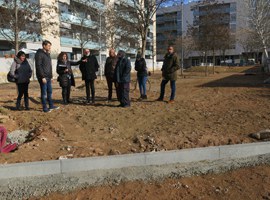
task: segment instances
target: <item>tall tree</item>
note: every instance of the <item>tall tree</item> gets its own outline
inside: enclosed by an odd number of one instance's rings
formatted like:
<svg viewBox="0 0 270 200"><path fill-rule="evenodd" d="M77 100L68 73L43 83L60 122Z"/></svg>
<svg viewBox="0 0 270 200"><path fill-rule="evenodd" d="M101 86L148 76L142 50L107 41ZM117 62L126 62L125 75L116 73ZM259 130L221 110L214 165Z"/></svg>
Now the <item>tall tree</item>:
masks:
<svg viewBox="0 0 270 200"><path fill-rule="evenodd" d="M41 26L41 22L44 27L51 25L46 23L50 21L42 21L41 16L40 9L43 7L39 3L35 1L23 0L5 0L0 2L0 33L14 48L17 53L22 43L28 41L34 41L37 39L41 39L40 35L42 35L42 31ZM52 5L50 8L44 9L45 15L50 16L52 9L56 10L56 6ZM57 34L59 33L54 33Z"/></svg>
<svg viewBox="0 0 270 200"><path fill-rule="evenodd" d="M145 56L146 47L147 43L147 39L150 26L153 24L155 15L158 8L163 4L169 0L127 0L129 1L124 0L120 0L120 3L126 5L126 7L125 8L121 10L122 14L128 18L132 23L131 24L132 26L140 36L141 40L141 51L143 56Z"/></svg>
<svg viewBox="0 0 270 200"><path fill-rule="evenodd" d="M269 48L270 42L270 1L268 0L246 0L247 2L248 7L249 11L249 24L254 33L257 37L261 44L261 48L263 51L263 56L262 60L265 66L267 63L267 59L269 59L269 57L267 49ZM268 70L270 71L270 66L268 66Z"/></svg>

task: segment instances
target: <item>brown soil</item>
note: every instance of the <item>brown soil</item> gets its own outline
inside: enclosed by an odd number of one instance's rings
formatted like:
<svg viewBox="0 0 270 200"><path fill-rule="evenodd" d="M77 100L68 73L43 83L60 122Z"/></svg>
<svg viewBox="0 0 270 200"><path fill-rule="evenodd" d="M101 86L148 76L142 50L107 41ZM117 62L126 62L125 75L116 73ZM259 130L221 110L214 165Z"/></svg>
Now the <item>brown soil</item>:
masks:
<svg viewBox="0 0 270 200"><path fill-rule="evenodd" d="M97 80L96 85L97 100L95 105L84 105L85 91L82 87L73 88L72 95L73 104L65 106L61 104L61 89L56 81L53 85L53 96L60 109L49 113L42 113L39 97L40 90L37 82L31 82L29 91L31 96L30 111L14 111L16 93L15 84L0 84L0 114L9 116L9 119L2 119L4 125L9 132L17 129L34 130L39 136L32 141L22 145L15 152L0 155L0 163L6 163L25 162L57 159L61 156L78 157L100 156L104 155L166 150L233 144L254 142L255 140L250 138L248 134L270 128L270 107L269 100L270 94L269 85L261 84L266 77L260 74L250 75L238 73L248 68L233 68L234 72L230 72L228 68L220 68L219 73L205 77L203 72L186 72L185 78L178 77L176 102L172 104L154 101L159 97L159 87L161 79L161 74L157 72L151 77L151 89L148 93L148 101L138 102L139 93L138 89L131 92L132 106L128 108L119 108L116 100L110 103L106 102L107 91L105 81ZM166 100L168 100L170 89L168 84L166 88ZM77 86L83 84L78 78ZM133 81L131 88L135 85Z"/></svg>
<svg viewBox="0 0 270 200"><path fill-rule="evenodd" d="M71 193L64 194L56 193L40 198L34 198L32 199L49 200L105 200L109 199L118 200L155 200L159 199L168 200L189 200L193 199L212 200L225 199L240 200L250 200L261 199L270 200L270 166L259 166L257 167L252 167L244 169L240 169L223 174L216 175L212 174L197 177L191 177L176 179L167 179L163 181L146 183L142 181L122 183L119 185L113 185L93 187L78 190Z"/></svg>

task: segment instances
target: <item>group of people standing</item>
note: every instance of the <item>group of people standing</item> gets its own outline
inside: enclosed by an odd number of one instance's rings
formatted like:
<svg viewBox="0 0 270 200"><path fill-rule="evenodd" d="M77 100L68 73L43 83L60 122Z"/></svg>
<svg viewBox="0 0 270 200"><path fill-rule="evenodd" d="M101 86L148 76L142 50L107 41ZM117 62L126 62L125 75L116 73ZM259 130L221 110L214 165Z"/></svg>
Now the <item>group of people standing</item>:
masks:
<svg viewBox="0 0 270 200"><path fill-rule="evenodd" d="M71 102L70 97L71 86L75 86L75 81L71 66L78 65L82 74L82 78L85 82L86 94L86 104L95 103L95 79L97 79L96 73L100 67L95 56L91 54L89 49L85 49L84 54L80 60L75 62L69 60L67 53L62 52L58 55L56 71L59 75L57 80L62 88L62 94L63 104L67 104ZM131 65L130 61L126 56L124 51L119 50L117 54L113 48L109 52L109 56L106 60L105 67L105 73L108 89L108 102L112 101L113 85L116 89L116 95L119 102L120 102L119 107L130 107L130 101L129 95L130 87L130 79ZM35 57L36 76L40 85L42 108L44 112L50 112L60 107L54 106L52 98L52 80L53 76L52 69L52 61L50 56L51 42L45 40L42 44L42 48L37 51ZM18 95L16 103L16 109L20 111L21 100L24 95L25 110L29 110L28 86L32 75L32 71L23 51L19 51L10 69L11 74L15 77L18 90ZM165 89L166 84L170 81L171 87L171 95L169 103L173 103L175 95L175 83L177 76L176 72L180 67L178 58L174 51L172 46L170 46L167 53L164 58L164 63L162 67L162 73L163 79L161 83L161 92L158 101L163 101L164 97ZM139 84L140 92L139 100L147 99L146 89L146 85L148 77L148 73L146 63L140 52L137 53L135 64L135 69L137 72L137 79ZM90 89L91 91L91 99L90 96Z"/></svg>

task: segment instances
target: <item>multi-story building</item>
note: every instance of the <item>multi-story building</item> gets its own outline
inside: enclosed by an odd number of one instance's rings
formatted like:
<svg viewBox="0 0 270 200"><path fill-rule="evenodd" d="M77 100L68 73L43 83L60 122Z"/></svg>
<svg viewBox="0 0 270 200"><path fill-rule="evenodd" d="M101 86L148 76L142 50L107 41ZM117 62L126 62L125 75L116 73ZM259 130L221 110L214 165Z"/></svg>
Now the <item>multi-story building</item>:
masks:
<svg viewBox="0 0 270 200"><path fill-rule="evenodd" d="M25 41L23 44L24 47L35 50L41 47L41 41L45 39L52 41L52 54L56 55L62 51L70 53L70 56L75 59L80 59L82 47L90 49L92 53L97 54L101 53L101 60L105 60L107 54L110 47L109 43L110 39L108 35L108 20L105 11L111 4L113 7L128 6L132 6L132 4L128 1L120 3L118 0L93 0L89 1L83 0L53 0L49 1L43 0L38 0L40 4L51 6L51 5L55 6L56 10L51 10L51 12L55 12L53 18L42 15L41 20L41 25L42 33L41 37ZM129 57L134 58L140 45L140 39L139 35L133 32L125 35L115 34L114 39L120 42L114 47L117 49L124 49ZM151 57L153 53L155 30L154 25L152 25L149 32L147 42L146 57ZM7 50L11 48L11 46L7 44L4 38L0 37L0 50ZM51 27L42 27L42 21L49 21L53 21ZM122 20L129 21L128 18L123 17ZM119 33L120 30L114 30ZM56 32L60 34L53 34ZM1 0L0 1L0 8L1 6Z"/></svg>
<svg viewBox="0 0 270 200"><path fill-rule="evenodd" d="M207 49L200 51L191 50L189 54L184 56L185 60L189 60L189 65L196 65L202 62L208 62L218 64L224 60L231 60L238 64L246 52L239 40L243 36L239 33L248 26L248 10L244 3L245 2L234 0L218 0L214 6L210 4L201 4L201 2L192 2L183 5L183 24L181 16L182 9L181 5L172 7L163 8L159 9L156 16L157 18L157 49L158 54L157 59L161 60L166 50L166 45L173 44L177 46L182 44L176 42L178 38L181 42L181 35L186 38L189 28L190 27L197 28L199 32L199 37L204 27L203 21L212 14L213 16L210 22L210 28L214 30L221 26L228 29L230 33L230 44L223 52L219 48L215 53L215 60L214 62L212 53L210 49ZM210 43L214 43L214 41L210 41ZM217 46L222 46L217 43Z"/></svg>

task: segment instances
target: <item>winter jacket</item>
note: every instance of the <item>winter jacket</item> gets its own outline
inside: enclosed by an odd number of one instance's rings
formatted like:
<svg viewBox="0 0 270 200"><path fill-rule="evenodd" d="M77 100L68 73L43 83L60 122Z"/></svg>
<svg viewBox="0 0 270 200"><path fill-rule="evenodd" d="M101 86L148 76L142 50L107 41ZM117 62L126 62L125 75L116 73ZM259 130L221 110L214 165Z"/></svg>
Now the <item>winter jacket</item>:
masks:
<svg viewBox="0 0 270 200"><path fill-rule="evenodd" d="M116 55L115 57L109 57L106 59L105 68L105 75L106 77L110 77L112 78L114 77L115 67L118 59Z"/></svg>
<svg viewBox="0 0 270 200"><path fill-rule="evenodd" d="M79 62L80 65L79 68L82 74L82 80L93 80L97 78L96 73L98 71L99 65L97 60L95 56L93 55L89 55L91 56L83 56ZM88 60L85 62L82 61L86 59Z"/></svg>
<svg viewBox="0 0 270 200"><path fill-rule="evenodd" d="M48 79L52 79L53 75L52 74L52 63L51 59L50 54L46 52L42 49L39 49L36 53L35 57L36 75L38 79L46 78Z"/></svg>
<svg viewBox="0 0 270 200"><path fill-rule="evenodd" d="M142 77L147 76L147 68L146 63L144 58L139 58L141 59L136 59L135 64L135 70L137 71L137 75L138 77Z"/></svg>
<svg viewBox="0 0 270 200"><path fill-rule="evenodd" d="M128 83L130 82L130 78L131 64L129 60L125 57L121 58L119 58L116 65L114 78L116 82L121 83Z"/></svg>
<svg viewBox="0 0 270 200"><path fill-rule="evenodd" d="M58 59L56 70L57 68L57 74L58 72L59 76L57 80L59 81L60 87L66 87L68 86L68 82L70 79L72 87L73 86L75 86L75 81L74 76L72 71L71 66L76 65L78 65L78 62L66 61L66 62L59 60ZM65 69L68 69L68 72L65 72Z"/></svg>
<svg viewBox="0 0 270 200"><path fill-rule="evenodd" d="M167 53L164 58L164 60L163 65L161 71L162 69L162 75L165 80L177 80L177 70L181 69L180 68L180 62L176 53L171 54Z"/></svg>
<svg viewBox="0 0 270 200"><path fill-rule="evenodd" d="M27 60L26 59L22 62L18 57L14 58L14 62L12 63L10 71L11 75L15 77L16 81L16 83L20 84L21 83L29 83L32 75L32 70Z"/></svg>

